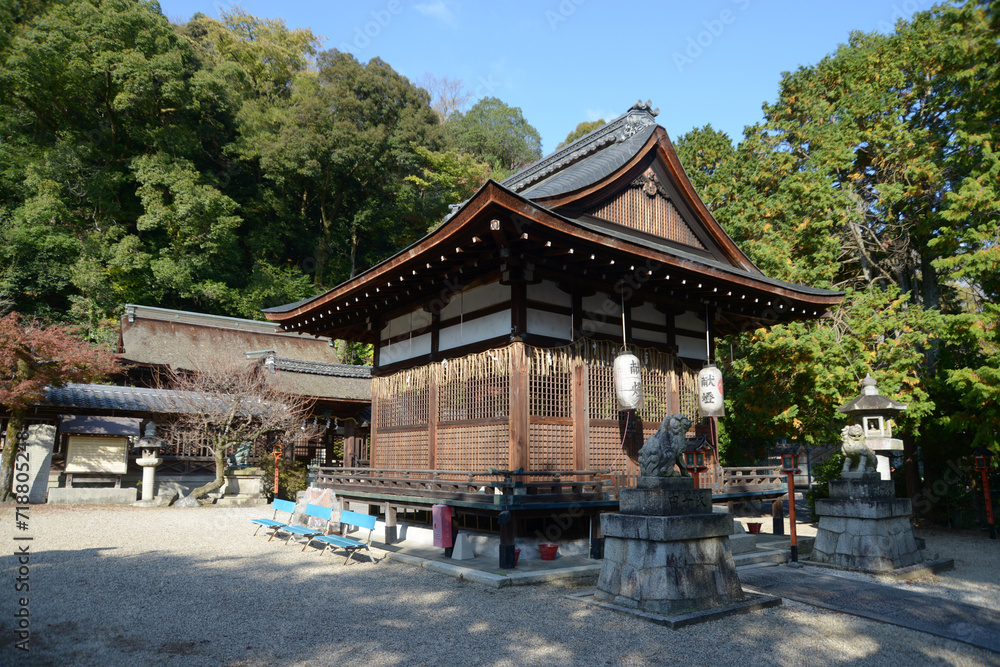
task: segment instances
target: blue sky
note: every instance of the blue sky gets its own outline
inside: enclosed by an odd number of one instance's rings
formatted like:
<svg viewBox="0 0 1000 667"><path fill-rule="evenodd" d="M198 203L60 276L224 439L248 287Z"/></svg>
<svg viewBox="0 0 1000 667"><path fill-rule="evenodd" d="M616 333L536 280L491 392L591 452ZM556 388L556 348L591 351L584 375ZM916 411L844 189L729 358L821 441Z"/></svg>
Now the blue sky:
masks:
<svg viewBox="0 0 1000 667"><path fill-rule="evenodd" d="M550 153L580 121L620 116L638 99L650 99L660 110L659 122L673 138L707 123L739 140L745 126L762 119L761 103L775 99L782 72L815 63L847 41L852 30L890 32L896 21L932 7L930 0L841 0L837 2L806 0L702 0L698 2L611 2L603 0L556 0L496 2L462 0L290 1L243 0L238 4L257 17L282 18L289 27L308 27L324 39L324 47L350 51L363 62L377 56L413 81L425 73L461 79L476 99L491 95L521 109L526 119L541 133L544 153ZM231 3L214 0L159 0L164 14L173 22L184 22L197 11L214 17Z"/></svg>

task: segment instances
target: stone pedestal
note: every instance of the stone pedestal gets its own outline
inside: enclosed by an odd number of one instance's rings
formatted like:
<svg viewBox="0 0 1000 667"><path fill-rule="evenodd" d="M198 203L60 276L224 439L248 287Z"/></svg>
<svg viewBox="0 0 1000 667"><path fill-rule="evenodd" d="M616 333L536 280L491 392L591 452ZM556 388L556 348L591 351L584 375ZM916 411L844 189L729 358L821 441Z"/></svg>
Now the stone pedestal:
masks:
<svg viewBox="0 0 1000 667"><path fill-rule="evenodd" d="M28 470L28 502L34 504L42 504L46 502L51 462L56 436L56 427L48 424L34 424L29 426L27 440L24 446L27 454ZM25 459L17 459L18 464Z"/></svg>
<svg viewBox="0 0 1000 667"><path fill-rule="evenodd" d="M860 571L883 572L913 565L922 561L922 555L913 534L911 521L912 511L910 499L894 498L893 482L882 480L876 472L851 479L830 481L830 498L817 500L816 513L821 517L810 560Z"/></svg>
<svg viewBox="0 0 1000 667"><path fill-rule="evenodd" d="M143 468L142 491L141 500L146 501L152 501L154 498L155 472L155 468L162 463L162 459L158 458L154 456L145 456L136 460L136 463Z"/></svg>
<svg viewBox="0 0 1000 667"><path fill-rule="evenodd" d="M732 515L712 512L712 493L710 489L694 489L691 478L652 478L642 477L635 489L622 489L619 499L620 513L601 515L601 529L606 541L604 559L595 598L600 601L653 613L669 615L718 607L743 600L744 596L728 544L728 536L733 530Z"/></svg>

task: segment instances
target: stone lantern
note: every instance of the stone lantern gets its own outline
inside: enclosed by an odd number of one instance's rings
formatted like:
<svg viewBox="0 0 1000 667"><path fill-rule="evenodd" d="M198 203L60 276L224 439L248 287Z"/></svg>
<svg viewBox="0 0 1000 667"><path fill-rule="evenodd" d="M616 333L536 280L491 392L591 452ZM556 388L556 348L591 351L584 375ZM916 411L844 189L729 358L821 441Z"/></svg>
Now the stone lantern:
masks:
<svg viewBox="0 0 1000 667"><path fill-rule="evenodd" d="M142 491L141 501L152 501L154 497L155 467L162 463L162 459L157 456L159 449L167 444L162 438L157 437L155 423L149 422L146 427L145 435L137 442L137 447L142 450L142 457L135 462L143 468Z"/></svg>
<svg viewBox="0 0 1000 667"><path fill-rule="evenodd" d="M907 404L898 403L880 394L876 385L876 380L869 374L862 382L862 394L837 409L838 411L854 418L854 423L862 428L867 446L877 455L877 469L882 480L889 480L891 468L890 464L892 452L904 450L902 440L892 437L893 418L903 411L907 409Z"/></svg>

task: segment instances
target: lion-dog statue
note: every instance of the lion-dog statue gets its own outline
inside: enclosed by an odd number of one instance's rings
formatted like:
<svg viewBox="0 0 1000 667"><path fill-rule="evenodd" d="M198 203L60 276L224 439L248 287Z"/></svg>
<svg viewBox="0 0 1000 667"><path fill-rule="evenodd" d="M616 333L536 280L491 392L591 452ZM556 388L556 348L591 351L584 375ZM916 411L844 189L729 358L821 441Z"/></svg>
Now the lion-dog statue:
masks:
<svg viewBox="0 0 1000 667"><path fill-rule="evenodd" d="M853 472L860 474L877 469L877 459L875 453L867 446L865 434L861 425L853 424L844 427L841 432L842 440L842 451L845 457L842 475Z"/></svg>
<svg viewBox="0 0 1000 667"><path fill-rule="evenodd" d="M645 477L691 477L683 461L683 454L686 447L685 435L692 422L682 414L675 414L664 417L657 432L647 439L638 454L640 474Z"/></svg>

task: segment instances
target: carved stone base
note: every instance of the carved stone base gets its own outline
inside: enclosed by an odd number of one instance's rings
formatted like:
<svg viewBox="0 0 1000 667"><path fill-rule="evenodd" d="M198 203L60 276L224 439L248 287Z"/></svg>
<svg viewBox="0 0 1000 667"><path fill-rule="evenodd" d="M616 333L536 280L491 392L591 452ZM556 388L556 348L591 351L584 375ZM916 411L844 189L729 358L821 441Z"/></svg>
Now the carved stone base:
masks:
<svg viewBox="0 0 1000 667"><path fill-rule="evenodd" d="M920 563L923 558L913 534L911 521L912 511L910 500L893 497L893 483L876 478L835 480L830 483L831 498L816 501L816 512L820 517L818 529L810 559L814 561L867 572L884 572Z"/></svg>
<svg viewBox="0 0 1000 667"><path fill-rule="evenodd" d="M694 515L670 517L646 517L605 514L602 518L602 531L605 536L605 554L595 599L621 606L659 614L669 614L706 609L742 600L744 596L728 544L728 533L731 529L732 519L730 515Z"/></svg>
<svg viewBox="0 0 1000 667"><path fill-rule="evenodd" d="M619 500L622 513L601 515L601 529L605 539L605 552L595 600L652 613L669 615L718 607L743 600L744 596L729 547L728 536L733 532L733 520L730 514L712 514L711 490L694 488L691 478L640 478L638 488L621 490Z"/></svg>

